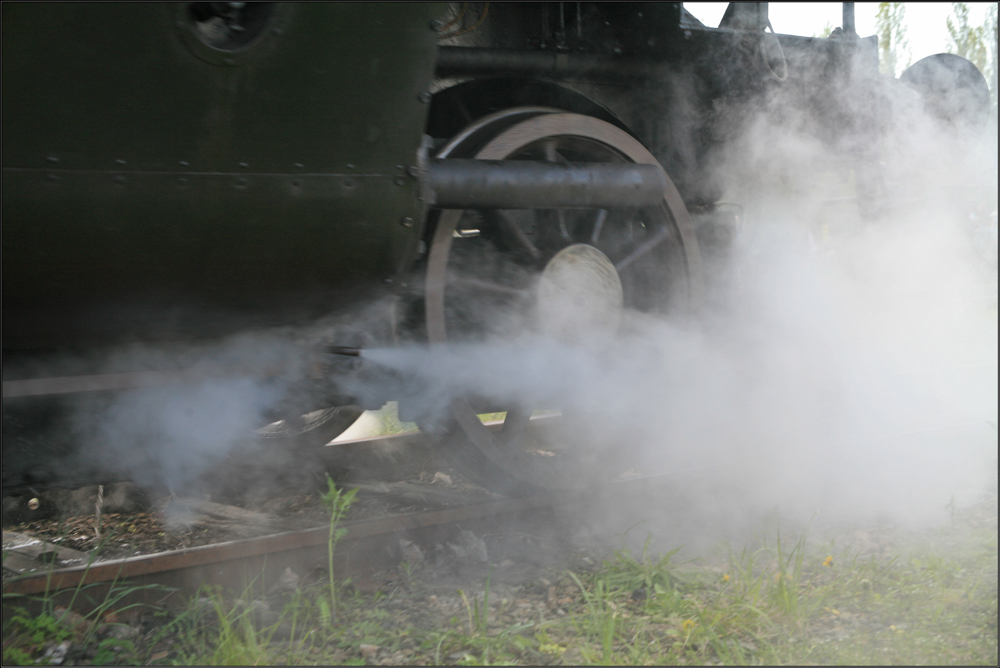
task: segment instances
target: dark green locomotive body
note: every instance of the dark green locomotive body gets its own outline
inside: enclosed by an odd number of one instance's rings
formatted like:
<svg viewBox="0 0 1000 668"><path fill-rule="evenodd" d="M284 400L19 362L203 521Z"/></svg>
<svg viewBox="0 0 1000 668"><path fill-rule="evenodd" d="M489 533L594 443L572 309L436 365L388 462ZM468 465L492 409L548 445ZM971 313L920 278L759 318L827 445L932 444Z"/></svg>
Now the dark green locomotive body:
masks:
<svg viewBox="0 0 1000 668"><path fill-rule="evenodd" d="M432 390L426 378L387 373L356 347L505 340L529 332L601 334L604 326L576 316L607 315L611 336L622 308L690 316L726 270L728 251L742 218L721 197L732 192L762 219L769 214L762 181L794 173L801 184L824 170L852 174L859 214L873 218L886 189L879 168L881 138L893 111L924 105L944 120L965 117L977 128L988 118L988 90L976 66L954 55L921 60L897 86L879 77L877 39L855 34L852 3L844 3L843 26L826 39L776 34L767 19L767 3L731 3L718 28L705 26L677 3L7 3L2 4L3 489L27 490L108 480L107 465L127 477L146 464L136 459L146 436L104 440L76 423L153 386L185 387L211 377L251 376L269 387L251 426L258 454L324 445L364 409L395 399L411 419L446 435L456 468L497 491L518 492L582 481L573 452L551 457L522 438L534 410L575 410L573 404L530 405L508 397L452 396ZM289 340L217 355L215 340L261 329ZM539 317L553 293L585 307L558 317ZM476 417L486 412L506 414L498 437ZM375 303L389 306L369 323L350 307Z"/></svg>
<svg viewBox="0 0 1000 668"><path fill-rule="evenodd" d="M3 351L77 349L122 342L211 338L257 327L301 324L399 285L432 240L434 217L422 197L421 151L438 149L482 117L514 107L544 107L595 117L625 130L653 153L692 210L712 210L733 178L751 177L760 164L793 160L779 149L733 162L732 146L752 134L753 120L767 115L770 124L814 141L820 155L841 172L854 169L860 204L871 207L884 117L876 38L856 36L845 2L845 33L829 40L768 33L767 3L732 3L719 28L705 27L678 3L459 3L451 5L417 3L4 3L2 9Z"/></svg>
<svg viewBox="0 0 1000 668"><path fill-rule="evenodd" d="M424 129L436 44L429 22L438 8L424 4L263 4L251 8L235 40L220 34L221 18L198 16L199 4L3 3L3 347L7 351L29 348L80 347L130 340L201 338L257 326L298 323L371 293L373 287L407 269L424 211L408 168L414 165Z"/></svg>

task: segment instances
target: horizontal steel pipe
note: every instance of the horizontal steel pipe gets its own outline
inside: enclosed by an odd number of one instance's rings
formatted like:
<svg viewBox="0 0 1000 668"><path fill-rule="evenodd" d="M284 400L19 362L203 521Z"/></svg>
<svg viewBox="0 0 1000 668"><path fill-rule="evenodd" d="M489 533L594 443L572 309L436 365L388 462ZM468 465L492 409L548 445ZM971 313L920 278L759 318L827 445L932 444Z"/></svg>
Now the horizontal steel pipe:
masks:
<svg viewBox="0 0 1000 668"><path fill-rule="evenodd" d="M651 61L625 57L610 57L606 55L557 51L530 51L509 49L474 47L439 47L435 73L439 76L473 76L502 73L520 75L558 75L619 80L623 78L650 78L662 73L662 67Z"/></svg>
<svg viewBox="0 0 1000 668"><path fill-rule="evenodd" d="M461 209L468 208L529 209L638 207L655 205L663 200L668 178L658 165L642 164L576 163L559 164L530 161L495 161L464 159L434 159L429 163L426 179L430 196L428 203L441 208Z"/></svg>

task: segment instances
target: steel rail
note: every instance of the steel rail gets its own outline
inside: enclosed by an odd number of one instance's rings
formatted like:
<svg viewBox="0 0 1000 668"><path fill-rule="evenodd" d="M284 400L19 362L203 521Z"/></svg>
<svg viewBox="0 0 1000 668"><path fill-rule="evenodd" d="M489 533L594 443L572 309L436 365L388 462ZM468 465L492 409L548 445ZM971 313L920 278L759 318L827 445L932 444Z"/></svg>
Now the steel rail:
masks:
<svg viewBox="0 0 1000 668"><path fill-rule="evenodd" d="M98 583L104 583L197 567L221 565L236 561L317 547L326 548L330 527L323 527L277 534L259 538L231 541L161 553L98 562L26 575L3 583L3 595L14 594L28 595L46 593ZM554 498L550 493L527 498L498 500L455 508L392 515L378 519L342 523L347 532L341 540L342 545L366 538L386 535L390 536L419 529L487 517L493 517L552 506Z"/></svg>
<svg viewBox="0 0 1000 668"><path fill-rule="evenodd" d="M11 577L2 583L3 593L24 596L49 593L103 583L120 583L125 580L141 579L159 581L158 575L173 573L166 582L182 583L192 580L182 572L195 569L200 573L195 579L198 585L231 580L234 563L244 562L244 572L259 566L262 559L277 557L280 563L301 563L305 558L295 553L326 552L329 526L320 527L112 560L100 561L58 568L40 563L37 571ZM549 493L540 493L531 497L502 499L447 508L392 515L372 520L345 522L341 525L348 531L341 540L341 546L369 539L394 536L457 523L508 515L552 506L556 498ZM411 450L427 453L428 437L419 432L331 442L323 456L345 456L354 460L382 447L392 451ZM388 471L377 465L382 458L369 456L371 461L361 469L386 476L413 468L397 457ZM531 420L531 428L542 429L561 420L560 416L539 416ZM486 423L486 428L495 431L501 428L502 422ZM405 459L419 458L418 453Z"/></svg>

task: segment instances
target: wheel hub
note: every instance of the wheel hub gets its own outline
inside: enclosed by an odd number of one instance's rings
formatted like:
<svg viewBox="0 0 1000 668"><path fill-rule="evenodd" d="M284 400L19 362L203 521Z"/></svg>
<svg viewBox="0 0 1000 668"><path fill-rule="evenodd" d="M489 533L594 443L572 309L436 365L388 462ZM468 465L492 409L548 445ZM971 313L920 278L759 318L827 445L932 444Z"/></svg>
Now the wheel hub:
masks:
<svg viewBox="0 0 1000 668"><path fill-rule="evenodd" d="M624 298L621 282L615 267L603 252L587 244L573 244L556 253L545 266L536 288L538 325L543 333L569 344L590 344L607 342L616 332L620 321Z"/></svg>

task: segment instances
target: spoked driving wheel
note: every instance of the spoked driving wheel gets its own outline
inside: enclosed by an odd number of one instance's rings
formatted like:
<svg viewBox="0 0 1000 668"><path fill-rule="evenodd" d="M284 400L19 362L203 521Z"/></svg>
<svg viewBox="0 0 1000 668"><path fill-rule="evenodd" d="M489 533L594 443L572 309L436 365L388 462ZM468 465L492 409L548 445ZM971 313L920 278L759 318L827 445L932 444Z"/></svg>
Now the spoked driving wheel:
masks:
<svg viewBox="0 0 1000 668"><path fill-rule="evenodd" d="M675 187L668 181L661 204L647 208L528 210L441 210L429 254L426 284L426 322L430 343L522 340L549 341L565 347L612 344L624 310L674 312L690 310L701 298L700 259L688 213ZM458 467L479 483L502 493L521 494L544 488L573 488L593 480L594 453L574 449L571 439L543 443L529 436L527 425L533 413L560 410L566 418L576 408L569 394L544 400L508 396L498 402L475 396L461 397L451 406L455 424L446 446ZM544 109L510 110L479 121L446 146L438 157L472 157L485 160L524 160L577 163L659 163L638 141L619 128L596 118ZM499 411L504 418L499 432L486 427L478 415Z"/></svg>

